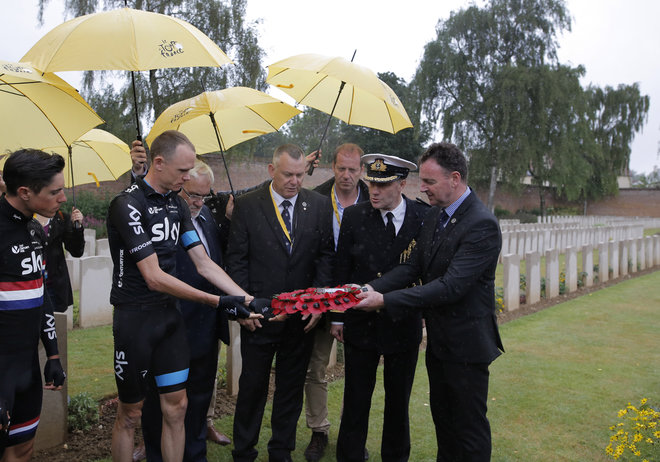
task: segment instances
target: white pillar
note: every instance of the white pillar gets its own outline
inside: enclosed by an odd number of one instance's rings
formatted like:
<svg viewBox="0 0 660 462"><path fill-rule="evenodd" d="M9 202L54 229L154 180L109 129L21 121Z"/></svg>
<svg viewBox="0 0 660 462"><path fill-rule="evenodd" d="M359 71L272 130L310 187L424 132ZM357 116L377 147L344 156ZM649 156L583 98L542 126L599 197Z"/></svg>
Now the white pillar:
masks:
<svg viewBox="0 0 660 462"><path fill-rule="evenodd" d="M629 257L630 241L626 239L621 241L620 242L619 264L620 272L620 276L625 276L628 274L629 266Z"/></svg>
<svg viewBox="0 0 660 462"><path fill-rule="evenodd" d="M540 255L538 251L528 252L525 259L526 263L526 303L530 305L539 302L541 297L540 284L541 280L540 271Z"/></svg>
<svg viewBox="0 0 660 462"><path fill-rule="evenodd" d="M599 270L598 279L599 277L599 283L604 283L609 279L609 275L608 246L608 242L604 242L600 241L598 246L599 258L598 262Z"/></svg>
<svg viewBox="0 0 660 462"><path fill-rule="evenodd" d="M586 274L584 283L586 287L591 287L593 284L593 246L590 244L582 246L582 262L583 272Z"/></svg>
<svg viewBox="0 0 660 462"><path fill-rule="evenodd" d="M546 299L550 299L559 296L559 253L556 248L552 248L545 251L546 263L546 277L545 281Z"/></svg>
<svg viewBox="0 0 660 462"><path fill-rule="evenodd" d="M578 275L577 268L577 253L575 247L569 246L566 249L565 258L565 262L566 292L572 292L577 290L577 279Z"/></svg>
<svg viewBox="0 0 660 462"><path fill-rule="evenodd" d="M520 258L518 254L509 254L503 256L504 284L504 306L507 311L512 311L519 308L520 300Z"/></svg>
<svg viewBox="0 0 660 462"><path fill-rule="evenodd" d="M609 244L610 267L612 271L612 279L617 279L620 274L620 265L619 261L620 253L620 245L621 245L620 241L610 241Z"/></svg>

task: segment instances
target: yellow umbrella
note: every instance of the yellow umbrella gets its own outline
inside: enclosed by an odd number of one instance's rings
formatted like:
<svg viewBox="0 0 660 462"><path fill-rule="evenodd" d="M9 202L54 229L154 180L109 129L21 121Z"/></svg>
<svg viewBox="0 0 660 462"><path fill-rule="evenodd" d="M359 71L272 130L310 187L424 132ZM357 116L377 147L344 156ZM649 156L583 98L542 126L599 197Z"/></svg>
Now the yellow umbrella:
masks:
<svg viewBox="0 0 660 462"><path fill-rule="evenodd" d="M98 188L100 181L108 181L115 180L130 169L132 165L129 146L111 133L98 129L92 129L73 142L70 157L68 153L68 146L59 145L42 147L44 151L57 153L63 156L66 162L65 171L65 187L72 187L76 184L96 183Z"/></svg>
<svg viewBox="0 0 660 462"><path fill-rule="evenodd" d="M37 148L49 145L69 145L81 135L103 122L73 87L54 74L50 73L43 74L26 63L13 63L0 60L0 151L12 151L24 147Z"/></svg>
<svg viewBox="0 0 660 462"><path fill-rule="evenodd" d="M231 147L264 134L276 131L287 121L301 112L297 109L260 91L245 87L235 87L222 90L202 93L192 98L175 103L166 109L155 122L147 138L149 145L161 133L167 130L179 130L191 140L199 154L220 151L224 162L224 151ZM231 180L227 169L228 179L232 190Z"/></svg>
<svg viewBox="0 0 660 462"><path fill-rule="evenodd" d="M35 67L45 72L95 70L118 70L139 71L164 68L207 66L220 66L231 62L224 52L210 39L195 27L185 21L166 15L128 8L123 8L77 17L54 28L38 41L26 54L23 59L32 62ZM134 94L138 135L140 135L136 98Z"/></svg>
<svg viewBox="0 0 660 462"><path fill-rule="evenodd" d="M283 91L300 103L317 109L352 125L358 125L393 133L413 126L400 100L388 85L377 77L375 73L369 69L340 57L332 57L316 54L301 54L284 59L269 66L267 82ZM321 142L325 138L325 130ZM311 167L309 174L313 171Z"/></svg>

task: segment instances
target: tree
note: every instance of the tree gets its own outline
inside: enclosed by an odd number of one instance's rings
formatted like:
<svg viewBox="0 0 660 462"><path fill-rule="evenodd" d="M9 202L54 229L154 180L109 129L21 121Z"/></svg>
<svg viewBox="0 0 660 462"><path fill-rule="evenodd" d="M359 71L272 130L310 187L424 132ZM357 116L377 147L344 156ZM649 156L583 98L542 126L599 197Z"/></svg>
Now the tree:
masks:
<svg viewBox="0 0 660 462"><path fill-rule="evenodd" d="M636 133L641 130L647 119L650 101L649 96L640 94L639 87L636 83L631 85L620 84L616 89L608 86L602 89L591 85L586 89L588 101L588 123L593 134L596 148L585 153L585 159L592 166L593 175L584 192L585 200L589 199L593 200L607 195L614 194L618 191L617 176L626 173L629 165L631 150L630 146Z"/></svg>
<svg viewBox="0 0 660 462"><path fill-rule="evenodd" d="M563 0L490 0L485 8L473 6L451 14L448 20L439 22L436 29L437 37L426 45L415 79L422 95L425 114L434 125L441 119L445 138L454 140L466 152L470 163L471 181L482 182L487 181L489 185L488 207L493 210L497 180L518 182L527 163L521 148L524 144L522 127L525 115L513 104L505 104L507 93L520 94L520 89L509 86L518 84L521 79L511 77L518 70L556 63L556 33L564 29L570 29L570 21Z"/></svg>
<svg viewBox="0 0 660 462"><path fill-rule="evenodd" d="M220 67L162 69L135 73L137 96L141 116L151 124L164 109L175 102L192 97L202 92L240 85L260 89L265 88L265 74L261 62L265 52L259 47L255 24L244 21L247 0L135 0L133 8L169 15L190 22L213 40L236 64ZM133 127L132 132L125 125L132 115L133 107L124 103L132 100L132 86L127 72L95 72L85 72L82 91L90 101L95 101L97 112L107 121L105 129L118 134L132 133L128 140L134 137L134 119L130 122ZM99 2L86 0L65 0L65 15L77 16L94 13L100 8ZM104 0L104 8L115 8L124 7L124 0ZM39 0L39 22L49 0ZM108 83L121 81L120 88L113 90L108 89ZM116 101L120 102L118 109Z"/></svg>
<svg viewBox="0 0 660 462"><path fill-rule="evenodd" d="M524 113L528 122L525 131L528 141L525 151L529 157L528 170L533 182L538 188L541 214L545 216L545 191L548 186L554 187L559 194L570 200L579 199L592 174L591 166L584 159L584 154L593 148L592 136L586 118L586 97L578 79L584 74L584 69L580 67L575 69L560 65L555 67L545 66L530 68L526 75L530 76L527 83L529 107Z"/></svg>

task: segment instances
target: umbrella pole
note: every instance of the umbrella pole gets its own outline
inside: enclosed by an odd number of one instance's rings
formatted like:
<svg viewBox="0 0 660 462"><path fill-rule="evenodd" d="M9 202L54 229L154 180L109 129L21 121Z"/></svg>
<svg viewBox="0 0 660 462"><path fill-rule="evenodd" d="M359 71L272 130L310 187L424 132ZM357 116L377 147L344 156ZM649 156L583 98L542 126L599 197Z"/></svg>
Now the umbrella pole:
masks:
<svg viewBox="0 0 660 462"><path fill-rule="evenodd" d="M326 125L318 148L316 154L308 171L308 175L311 176L314 170L314 163L318 158L320 154L321 147L327 133L328 128L333 115L337 104L346 82L342 80L338 93L336 100L334 104ZM350 61L353 62L357 50L354 50L354 53Z"/></svg>
<svg viewBox="0 0 660 462"><path fill-rule="evenodd" d="M142 141L138 110L136 90L136 87L134 75L134 71L130 71L131 75L132 82L132 86L134 101L134 106L136 122L137 138L135 138L139 141Z"/></svg>
<svg viewBox="0 0 660 462"><path fill-rule="evenodd" d="M222 145L213 112L210 112L209 114L216 136L221 155L222 160L225 168L232 195L235 195L234 189L232 183L223 150Z"/></svg>
<svg viewBox="0 0 660 462"><path fill-rule="evenodd" d="M71 185L72 197L73 207L77 206L76 205L75 194L75 188L73 170L72 149L72 145L67 146L68 151L69 163L69 167L71 178ZM78 221L73 221L73 225L74 229L80 229L81 225Z"/></svg>

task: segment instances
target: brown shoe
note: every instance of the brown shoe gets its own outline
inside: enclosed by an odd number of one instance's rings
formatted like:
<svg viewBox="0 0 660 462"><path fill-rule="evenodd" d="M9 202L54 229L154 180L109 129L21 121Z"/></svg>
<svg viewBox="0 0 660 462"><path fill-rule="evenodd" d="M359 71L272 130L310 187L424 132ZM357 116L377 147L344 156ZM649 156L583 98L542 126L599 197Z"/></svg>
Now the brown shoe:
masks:
<svg viewBox="0 0 660 462"><path fill-rule="evenodd" d="M311 440L304 453L305 459L309 462L318 462L323 457L325 449L328 444L328 434L321 432L313 432L312 435Z"/></svg>
<svg viewBox="0 0 660 462"><path fill-rule="evenodd" d="M132 456L132 461L135 462L139 462L146 459L146 451L144 442L141 442L136 448L135 446Z"/></svg>
<svg viewBox="0 0 660 462"><path fill-rule="evenodd" d="M211 441L217 444L225 446L231 444L231 439L216 429L211 422L207 427L207 440Z"/></svg>

